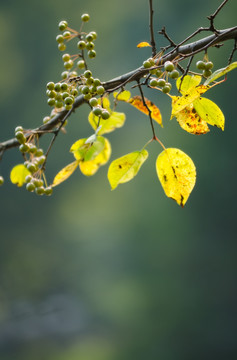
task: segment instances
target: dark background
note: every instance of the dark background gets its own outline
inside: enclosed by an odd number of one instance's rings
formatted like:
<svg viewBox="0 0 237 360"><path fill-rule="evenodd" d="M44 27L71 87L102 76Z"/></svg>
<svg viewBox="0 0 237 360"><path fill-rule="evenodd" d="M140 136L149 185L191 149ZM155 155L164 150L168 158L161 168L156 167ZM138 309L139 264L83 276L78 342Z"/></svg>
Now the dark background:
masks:
<svg viewBox="0 0 237 360"><path fill-rule="evenodd" d="M157 127L157 134L167 147L178 147L190 155L197 167L197 183L184 209L165 196L155 174L155 160L161 149L156 142L148 147L150 156L135 179L111 192L106 176L108 166L103 167L93 178L87 178L77 172L66 182L56 188L52 197L38 197L12 185L9 179L9 170L22 160L16 149L6 152L0 166L0 172L5 178L5 185L1 187L0 252L0 360L121 360L160 359L164 360L213 359L237 359L236 324L237 275L236 256L236 181L237 177L236 154L236 90L237 72L233 71L226 82L208 92L207 97L215 101L224 112L226 119L225 132L213 127L206 136L193 136L181 130L175 120L170 121L170 100L159 94L147 91L146 95L158 105L163 115L164 129ZM149 49L137 49L136 45L141 41L149 41L148 14L148 1L75 0L59 1L2 0L0 4L0 104L1 108L0 141L13 137L16 125L32 128L37 127L49 110L46 102L45 85L50 80L57 81L63 68L55 38L58 33L57 23L66 18L72 28L80 28L80 15L87 11L92 17L85 29L98 31L98 38L96 42L97 58L91 62L93 72L104 81L138 67L149 54ZM214 12L221 0L154 1L156 33L164 24L174 41L179 42L199 27L208 25L207 16ZM136 110L123 103L117 111L126 111L127 120L123 128L108 135L113 150L112 159L141 148L152 137L148 119ZM85 105L71 117L66 134L58 138L48 162L48 176L49 182L59 170L73 159L69 152L70 146L77 139L91 135L91 129L87 121L88 109ZM236 25L237 2L230 1L219 15L216 24L219 29ZM212 49L208 54L217 69L226 65L233 43L228 41L220 50ZM157 45L165 45L164 40L158 36ZM195 60L203 58L201 53Z"/></svg>

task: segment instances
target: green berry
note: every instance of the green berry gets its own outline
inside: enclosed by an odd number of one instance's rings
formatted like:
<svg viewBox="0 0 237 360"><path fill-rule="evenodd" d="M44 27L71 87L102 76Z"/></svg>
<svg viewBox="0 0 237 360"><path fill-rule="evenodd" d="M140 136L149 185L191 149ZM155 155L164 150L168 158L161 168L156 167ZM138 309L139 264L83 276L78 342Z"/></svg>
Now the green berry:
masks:
<svg viewBox="0 0 237 360"><path fill-rule="evenodd" d="M201 70L205 70L206 69L206 65L204 61L197 61L196 64L197 69Z"/></svg>
<svg viewBox="0 0 237 360"><path fill-rule="evenodd" d="M33 154L34 153L38 150L37 149L36 145L30 143L28 144L29 150L29 152Z"/></svg>
<svg viewBox="0 0 237 360"><path fill-rule="evenodd" d="M174 70L174 65L171 61L167 61L164 63L164 67L165 71L170 72Z"/></svg>
<svg viewBox="0 0 237 360"><path fill-rule="evenodd" d="M203 76L206 78L210 76L211 76L212 72L210 69L207 69L203 71Z"/></svg>
<svg viewBox="0 0 237 360"><path fill-rule="evenodd" d="M65 62L70 60L70 54L67 53L62 55L62 60Z"/></svg>
<svg viewBox="0 0 237 360"><path fill-rule="evenodd" d="M35 188L35 193L38 195L43 195L44 193L44 187L42 186L38 187Z"/></svg>
<svg viewBox="0 0 237 360"><path fill-rule="evenodd" d="M95 116L100 116L102 113L102 109L99 107L94 107L92 111Z"/></svg>
<svg viewBox="0 0 237 360"><path fill-rule="evenodd" d="M60 43L58 44L58 48L60 51L64 51L66 49L66 45L64 43Z"/></svg>
<svg viewBox="0 0 237 360"><path fill-rule="evenodd" d="M19 132L23 132L23 127L21 126L17 126L15 129L15 133L21 131Z"/></svg>
<svg viewBox="0 0 237 360"><path fill-rule="evenodd" d="M170 87L166 85L162 88L162 92L165 93L169 93L170 91Z"/></svg>
<svg viewBox="0 0 237 360"><path fill-rule="evenodd" d="M82 50L86 48L86 42L82 40L80 40L79 42L78 40L77 47L78 49Z"/></svg>
<svg viewBox="0 0 237 360"><path fill-rule="evenodd" d="M82 94L86 95L87 94L90 92L89 87L85 85L82 87L81 93L82 91Z"/></svg>
<svg viewBox="0 0 237 360"><path fill-rule="evenodd" d="M42 156L38 157L37 161L38 165L42 165L45 161L46 160L46 156L44 155L40 155Z"/></svg>
<svg viewBox="0 0 237 360"><path fill-rule="evenodd" d="M70 92L72 96L77 96L78 94L78 90L76 88L72 88Z"/></svg>
<svg viewBox="0 0 237 360"><path fill-rule="evenodd" d="M87 42L92 42L93 40L94 39L92 34L90 33L88 34L87 34L85 39L86 39Z"/></svg>
<svg viewBox="0 0 237 360"><path fill-rule="evenodd" d="M59 26L59 30L62 31L63 31L67 28L68 24L67 21L63 20L64 21L60 21L59 25L57 26Z"/></svg>
<svg viewBox="0 0 237 360"><path fill-rule="evenodd" d="M77 66L80 70L81 69L85 68L85 61L84 60L80 60L77 62Z"/></svg>
<svg viewBox="0 0 237 360"><path fill-rule="evenodd" d="M179 72L176 70L174 70L169 73L170 78L175 79L177 79L179 76Z"/></svg>
<svg viewBox="0 0 237 360"><path fill-rule="evenodd" d="M30 182L26 184L26 189L27 191L32 192L35 190L35 184L32 182Z"/></svg>
<svg viewBox="0 0 237 360"><path fill-rule="evenodd" d="M31 182L33 178L32 177L31 175L27 175L25 178L25 182L27 183Z"/></svg>
<svg viewBox="0 0 237 360"><path fill-rule="evenodd" d="M90 18L89 14L84 14L81 16L81 20L84 22L88 22Z"/></svg>
<svg viewBox="0 0 237 360"><path fill-rule="evenodd" d="M53 191L52 187L50 185L48 188L47 186L44 190L45 194L48 196L52 195Z"/></svg>
<svg viewBox="0 0 237 360"><path fill-rule="evenodd" d="M51 90L49 91L54 90L55 85L54 82L48 82L46 86L48 90Z"/></svg>
<svg viewBox="0 0 237 360"><path fill-rule="evenodd" d="M55 98L57 94L56 91L52 90L53 91L47 90L47 93L46 93L49 98Z"/></svg>
<svg viewBox="0 0 237 360"><path fill-rule="evenodd" d="M103 109L101 115L102 119L107 120L110 116L110 114L108 110L104 109L104 111Z"/></svg>
<svg viewBox="0 0 237 360"><path fill-rule="evenodd" d="M70 38L71 34L71 32L69 31L65 31L63 34L63 38L66 39Z"/></svg>
<svg viewBox="0 0 237 360"><path fill-rule="evenodd" d="M55 106L57 109L61 109L63 106L63 102L59 100L56 100L55 102Z"/></svg>
<svg viewBox="0 0 237 360"><path fill-rule="evenodd" d="M155 73L158 78L159 78L162 74L163 73L161 69L156 69L156 73Z"/></svg>
<svg viewBox="0 0 237 360"><path fill-rule="evenodd" d="M49 98L47 102L49 106L54 106L55 104L55 99L53 98Z"/></svg>
<svg viewBox="0 0 237 360"><path fill-rule="evenodd" d="M61 35L57 35L56 40L58 43L63 43L64 42L64 38L63 35L59 34Z"/></svg>
<svg viewBox="0 0 237 360"><path fill-rule="evenodd" d="M158 80L157 83L158 81L158 86L161 87L165 86L166 82L165 80L161 78L162 79L158 79Z"/></svg>
<svg viewBox="0 0 237 360"><path fill-rule="evenodd" d="M74 99L73 98L68 96L69 97L66 97L64 101L65 105L72 105L74 101Z"/></svg>
<svg viewBox="0 0 237 360"><path fill-rule="evenodd" d="M69 95L69 93L68 92L64 92L62 95L62 99L65 100Z"/></svg>
<svg viewBox="0 0 237 360"><path fill-rule="evenodd" d="M143 63L143 67L146 68L150 68L152 65L149 60L145 60Z"/></svg>
<svg viewBox="0 0 237 360"><path fill-rule="evenodd" d="M213 62L209 61L205 64L205 69L207 70L211 70L213 67Z"/></svg>
<svg viewBox="0 0 237 360"><path fill-rule="evenodd" d="M158 86L158 82L157 79L154 78L150 80L150 86L154 87Z"/></svg>
<svg viewBox="0 0 237 360"><path fill-rule="evenodd" d="M71 60L64 62L64 67L68 70L72 68L74 64L73 60L69 59Z"/></svg>
<svg viewBox="0 0 237 360"><path fill-rule="evenodd" d="M24 144L26 141L26 139L22 131L19 131L15 133L15 136L18 141L20 144Z"/></svg>
<svg viewBox="0 0 237 360"><path fill-rule="evenodd" d="M96 57L96 51L94 50L89 50L88 53L88 57L91 58L91 59Z"/></svg>
<svg viewBox="0 0 237 360"><path fill-rule="evenodd" d="M93 97L92 97L89 102L89 104L93 107L97 106L98 105L98 101L97 98Z"/></svg>
<svg viewBox="0 0 237 360"><path fill-rule="evenodd" d="M90 78L92 76L92 72L90 70L86 70L83 75L86 77L84 78Z"/></svg>
<svg viewBox="0 0 237 360"><path fill-rule="evenodd" d="M68 88L68 84L64 82L65 83L61 83L61 89L62 91L66 91Z"/></svg>
<svg viewBox="0 0 237 360"><path fill-rule="evenodd" d="M43 155L44 151L43 153L43 149L40 148L39 147L35 153L35 157L39 157Z"/></svg>
<svg viewBox="0 0 237 360"><path fill-rule="evenodd" d="M4 179L1 175L0 177L0 186L3 185L4 181Z"/></svg>
<svg viewBox="0 0 237 360"><path fill-rule="evenodd" d="M92 33L93 39L93 40L97 39L97 33L94 31L90 32L91 35Z"/></svg>
<svg viewBox="0 0 237 360"><path fill-rule="evenodd" d="M62 79L65 79L63 80L67 79L69 72L67 71L63 71L61 74Z"/></svg>
<svg viewBox="0 0 237 360"><path fill-rule="evenodd" d="M35 173L38 169L37 165L33 163L29 163L27 166L27 168L31 173Z"/></svg>
<svg viewBox="0 0 237 360"><path fill-rule="evenodd" d="M101 81L97 78L94 79L94 84L96 87L100 85L101 85Z"/></svg>
<svg viewBox="0 0 237 360"><path fill-rule="evenodd" d="M29 151L29 147L28 144L24 143L26 144L21 144L19 147L20 152L25 153Z"/></svg>
<svg viewBox="0 0 237 360"><path fill-rule="evenodd" d="M98 95L103 95L105 91L104 87L101 85L96 87L96 91Z"/></svg>
<svg viewBox="0 0 237 360"><path fill-rule="evenodd" d="M94 49L94 45L95 46L93 42L88 42L86 45L86 49L89 50L90 50Z"/></svg>

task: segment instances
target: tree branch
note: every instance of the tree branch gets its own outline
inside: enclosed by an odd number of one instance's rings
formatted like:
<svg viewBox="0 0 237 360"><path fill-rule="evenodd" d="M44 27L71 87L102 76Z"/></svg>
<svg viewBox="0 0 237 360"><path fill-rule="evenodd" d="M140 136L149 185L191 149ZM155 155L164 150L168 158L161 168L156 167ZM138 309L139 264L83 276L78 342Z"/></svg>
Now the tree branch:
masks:
<svg viewBox="0 0 237 360"><path fill-rule="evenodd" d="M216 46L222 42L233 39L237 40L237 26L231 28L220 30L218 32L193 42L183 45L178 45L173 49L156 60L156 66L162 65L165 61L169 60L171 61L179 57L179 61L183 60L207 49L212 46ZM150 72L142 66L141 67L108 81L103 83L103 85L106 91L111 92L133 81L137 81ZM53 117L48 123L31 130L24 135L28 138L33 134L38 134L39 137L53 129L61 122L67 113L68 111L64 110ZM0 143L0 160L6 150L19 146L19 142L15 137L4 142ZM86 102L82 94L76 98L73 107L72 112Z"/></svg>

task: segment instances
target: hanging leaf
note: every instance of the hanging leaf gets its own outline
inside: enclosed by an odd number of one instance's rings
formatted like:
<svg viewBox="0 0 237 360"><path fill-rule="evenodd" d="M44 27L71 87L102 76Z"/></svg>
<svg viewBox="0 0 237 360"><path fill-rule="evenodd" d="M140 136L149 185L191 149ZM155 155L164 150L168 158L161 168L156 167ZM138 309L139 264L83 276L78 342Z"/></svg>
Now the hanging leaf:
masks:
<svg viewBox="0 0 237 360"><path fill-rule="evenodd" d="M178 122L181 128L186 131L192 134L197 135L205 134L210 131L206 122L206 121L202 120L198 114L193 106L194 105L189 105L178 113L176 116Z"/></svg>
<svg viewBox="0 0 237 360"><path fill-rule="evenodd" d="M113 161L110 165L108 171L108 179L110 183L111 187L112 190L116 188L119 184L127 182L134 178L137 174L140 168L147 158L148 154L147 150L143 149L143 150L130 153Z"/></svg>
<svg viewBox="0 0 237 360"><path fill-rule="evenodd" d="M140 42L137 46L138 48L147 47L151 47L151 45L147 42Z"/></svg>
<svg viewBox="0 0 237 360"><path fill-rule="evenodd" d="M142 100L141 96L134 96L128 101L129 103L140 111L146 114L147 115L149 115L149 110L148 112L147 106L150 110L152 119L156 121L159 125L163 126L162 123L162 117L159 108L155 105L149 100L145 98L145 100L147 107L144 105Z"/></svg>
<svg viewBox="0 0 237 360"><path fill-rule="evenodd" d="M209 88L208 86L200 85L198 86L193 88L189 91L185 93L182 97L176 96L171 96L172 98L172 110L171 119L175 116L186 107L191 104L197 99L200 98L201 95L206 92Z"/></svg>
<svg viewBox="0 0 237 360"><path fill-rule="evenodd" d="M175 200L179 205L184 206L187 200L195 185L196 179L196 171L195 166L193 162L189 156L182 151L178 149L172 148L168 148L161 153L158 157L156 161L156 168L157 174L166 195L171 198Z"/></svg>
<svg viewBox="0 0 237 360"><path fill-rule="evenodd" d="M90 112L88 119L89 123L95 131L99 123L101 127L98 133L100 135L114 131L117 128L119 128L123 126L126 119L126 117L124 113L116 112L112 112L111 111L110 116L107 120L103 120L103 119L98 117L93 114L93 112Z"/></svg>
<svg viewBox="0 0 237 360"><path fill-rule="evenodd" d="M237 62L234 62L224 68L217 70L216 71L212 73L212 75L208 77L204 83L204 85L208 85L212 82L223 76L227 73L237 68Z"/></svg>
<svg viewBox="0 0 237 360"><path fill-rule="evenodd" d="M193 105L197 113L202 120L213 126L216 126L220 128L224 131L225 119L224 115L219 107L212 101L208 99L204 98L200 98L194 102Z"/></svg>
<svg viewBox="0 0 237 360"><path fill-rule="evenodd" d="M11 171L10 175L10 179L12 183L17 185L19 187L24 186L22 185L26 182L25 181L26 176L31 174L29 170L26 168L24 164L19 164L15 166L14 166Z"/></svg>
<svg viewBox="0 0 237 360"><path fill-rule="evenodd" d="M54 187L58 185L68 179L73 173L76 169L78 165L78 161L77 160L69 164L59 171L55 177L53 181L53 182L52 186Z"/></svg>
<svg viewBox="0 0 237 360"><path fill-rule="evenodd" d="M121 92L114 92L113 94L114 98L120 101L124 101L126 102L130 99L131 95L130 91L125 90Z"/></svg>
<svg viewBox="0 0 237 360"><path fill-rule="evenodd" d="M80 161L79 166L82 173L87 176L91 176L95 174L99 168L101 166L107 163L111 155L111 146L109 141L105 138L105 145L103 149L93 160L87 161Z"/></svg>
<svg viewBox="0 0 237 360"><path fill-rule="evenodd" d="M103 149L105 145L105 138L101 136L97 136L95 141L93 142L87 142L88 139L84 138L85 139L80 139L74 143L71 147L70 152L72 152L76 160L81 161L86 161L93 160Z"/></svg>
<svg viewBox="0 0 237 360"><path fill-rule="evenodd" d="M187 75L182 78L182 76L178 78L176 82L176 86L179 92L180 92L183 94L189 91L193 88L199 85L202 79L203 78L199 75Z"/></svg>

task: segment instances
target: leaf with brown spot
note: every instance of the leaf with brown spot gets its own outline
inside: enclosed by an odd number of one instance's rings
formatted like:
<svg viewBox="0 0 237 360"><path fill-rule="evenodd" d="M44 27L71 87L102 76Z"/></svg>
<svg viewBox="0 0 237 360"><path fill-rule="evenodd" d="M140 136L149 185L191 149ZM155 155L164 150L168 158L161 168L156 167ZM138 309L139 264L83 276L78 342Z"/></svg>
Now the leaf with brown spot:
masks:
<svg viewBox="0 0 237 360"><path fill-rule="evenodd" d="M163 126L162 123L162 117L159 108L155 105L149 100L145 98L145 102L147 106L147 107L143 104L143 100L142 100L141 96L135 96L131 98L130 97L129 103L140 111L146 114L147 115L149 115L149 112L147 108L148 107L151 112L151 115L152 119L156 121L159 125Z"/></svg>

